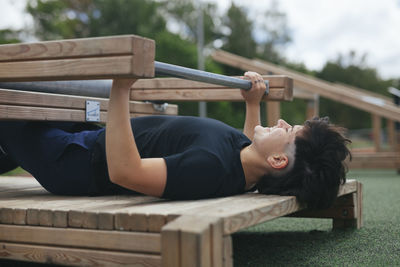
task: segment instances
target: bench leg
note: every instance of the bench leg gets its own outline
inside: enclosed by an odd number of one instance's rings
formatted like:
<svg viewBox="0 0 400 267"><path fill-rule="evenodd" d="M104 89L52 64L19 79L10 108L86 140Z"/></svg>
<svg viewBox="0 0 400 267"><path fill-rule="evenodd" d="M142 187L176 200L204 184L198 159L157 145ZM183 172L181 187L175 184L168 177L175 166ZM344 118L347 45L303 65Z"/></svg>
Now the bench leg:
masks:
<svg viewBox="0 0 400 267"><path fill-rule="evenodd" d="M233 253L232 240L231 235L227 235L229 236L224 236L223 247L223 267L233 267Z"/></svg>
<svg viewBox="0 0 400 267"><path fill-rule="evenodd" d="M362 202L363 198L362 193L362 184L357 181L357 189L354 193L347 195L338 198L334 206L341 214L341 216L333 218L333 229L350 228L355 228L360 229L363 225L363 221Z"/></svg>
<svg viewBox="0 0 400 267"><path fill-rule="evenodd" d="M196 216L181 216L163 227L161 233L161 246L162 266L167 267L176 267L193 266L204 267L202 266L222 267L225 253L224 248L225 241L223 237L223 227L222 220L218 218L211 218Z"/></svg>
<svg viewBox="0 0 400 267"><path fill-rule="evenodd" d="M346 228L355 228L359 229L363 226L362 207L362 184L356 181L354 190L350 191L353 193L348 193L338 197L333 206L330 208L322 210L302 210L298 212L288 215L291 217L316 218L329 218L333 219L333 229Z"/></svg>

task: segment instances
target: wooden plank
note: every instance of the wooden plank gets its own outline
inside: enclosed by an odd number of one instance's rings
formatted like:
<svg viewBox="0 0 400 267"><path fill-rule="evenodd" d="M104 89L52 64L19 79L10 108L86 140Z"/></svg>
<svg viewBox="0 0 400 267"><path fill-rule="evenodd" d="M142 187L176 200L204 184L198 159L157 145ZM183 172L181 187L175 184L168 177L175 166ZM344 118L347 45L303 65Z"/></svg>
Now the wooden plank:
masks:
<svg viewBox="0 0 400 267"><path fill-rule="evenodd" d="M232 239L231 235L226 235L228 236L224 236L223 241L224 251L223 262L223 266L226 267L233 267L233 254Z"/></svg>
<svg viewBox="0 0 400 267"><path fill-rule="evenodd" d="M310 91L319 95L366 111L390 119L397 121L400 121L400 108L392 104L389 104L383 100L372 95L368 94L363 91L357 91L351 88L338 85L325 81L291 70L263 61L257 60L251 60L219 50L212 55L214 60L236 67L247 70L252 70L261 73L271 72L275 74L287 75L293 79L295 88L305 88Z"/></svg>
<svg viewBox="0 0 400 267"><path fill-rule="evenodd" d="M141 38L132 38L133 50L133 54L136 56L132 58L132 73L133 73L141 77L154 77L154 70L155 48L155 41L145 41Z"/></svg>
<svg viewBox="0 0 400 267"><path fill-rule="evenodd" d="M396 135L395 122L392 120L387 120L387 129L388 141L389 147L391 151L396 151L397 149L397 140Z"/></svg>
<svg viewBox="0 0 400 267"><path fill-rule="evenodd" d="M131 62L134 60L132 56L120 56L118 57L82 58L76 59L63 59L55 60L33 61L8 62L0 63L0 81L40 81L63 80L98 79L122 78L135 77L142 77L137 74L132 72Z"/></svg>
<svg viewBox="0 0 400 267"><path fill-rule="evenodd" d="M276 125L278 121L281 117L280 106L280 102L268 102L266 105L267 121L267 125L270 127L272 127Z"/></svg>
<svg viewBox="0 0 400 267"><path fill-rule="evenodd" d="M319 115L319 98L316 94L315 97L316 98L309 100L307 100L307 106L306 115L306 119L311 119L314 117L318 117Z"/></svg>
<svg viewBox="0 0 400 267"><path fill-rule="evenodd" d="M98 249L130 252L161 253L161 238L160 234L150 233L141 233L114 231L84 230L79 229L46 227L28 226L0 225L0 239L2 242L23 243L34 243L39 245L60 246L66 246L78 248L83 248Z"/></svg>
<svg viewBox="0 0 400 267"><path fill-rule="evenodd" d="M224 202L221 202L217 205L204 206L188 210L183 213L185 215L203 214L204 216L217 217L224 219L224 234L230 234L253 225L298 211L305 208L297 202L296 197L288 196L278 196L249 193L247 194L239 195ZM353 180L349 180L346 184L340 187L338 195L339 196L351 193L357 191L357 182Z"/></svg>
<svg viewBox="0 0 400 267"><path fill-rule="evenodd" d="M239 89L170 89L148 89L144 90L131 90L130 100L156 100L173 101L171 100L180 101L244 101ZM288 101L292 100L292 95L288 93L288 90L283 88L271 88L268 96L264 96L262 100L265 101Z"/></svg>
<svg viewBox="0 0 400 267"><path fill-rule="evenodd" d="M118 221L124 222L124 227L128 227L132 231L139 231L160 232L162 228L166 223L174 220L182 214L192 209L211 206L215 205L217 206L222 204L235 198L235 195L230 197L207 199L192 201L174 201L172 202L167 200L151 203L148 205L138 205L114 210L115 216L115 220ZM142 226L143 225L132 223L132 220L136 220L137 216L139 221L143 221L142 215L146 215L147 227L148 227L145 231Z"/></svg>
<svg viewBox="0 0 400 267"><path fill-rule="evenodd" d="M100 111L108 111L108 99L90 97L55 94L21 91L5 89L0 89L0 104L11 105L37 107L43 107L64 108L85 110L86 106L86 100L97 101L100 103ZM164 112L161 112L154 109L153 104L134 101L130 101L130 113L137 113L162 114L177 115L177 105L173 105L169 104Z"/></svg>
<svg viewBox="0 0 400 267"><path fill-rule="evenodd" d="M372 114L372 122L373 134L373 138L375 150L377 152L381 150L381 117L375 114Z"/></svg>
<svg viewBox="0 0 400 267"><path fill-rule="evenodd" d="M160 89L158 90L179 89L234 89L224 86L218 85L188 80L177 78L155 78L153 79L140 79L133 84L131 88L133 90ZM282 75L262 75L263 79L269 81L269 88L283 88L291 91L293 87L293 83L292 79L286 76ZM239 78L243 76L232 76Z"/></svg>
<svg viewBox="0 0 400 267"><path fill-rule="evenodd" d="M171 252L173 256L168 255L166 259L163 259L163 266L185 266L211 266L215 262L217 267L222 265L222 246L215 247L211 244L222 241L222 231L211 231L212 225L220 223L220 219L216 218L201 216L182 216L163 227L161 234L162 242L162 257L163 257ZM213 238L216 238L212 234L220 235L214 243ZM213 259L214 250L216 250L215 257L220 257L217 259Z"/></svg>
<svg viewBox="0 0 400 267"><path fill-rule="evenodd" d="M23 261L27 261L51 264L58 264L76 266L156 266L160 266L161 262L160 256L156 255L140 254L86 249L80 249L64 247L56 247L37 245L19 243L19 244L4 242L0 242L0 257L3 258Z"/></svg>
<svg viewBox="0 0 400 267"><path fill-rule="evenodd" d="M154 41L136 36L130 35L125 36L87 39L64 40L53 42L44 42L32 44L16 44L0 46L0 81L24 81L88 79L106 79L119 78L154 77Z"/></svg>
<svg viewBox="0 0 400 267"><path fill-rule="evenodd" d="M126 54L133 54L132 39L146 40L144 38L137 36L128 35L124 36L101 37L74 39L49 41L30 43L0 45L0 62L30 60L56 59L63 58L88 57L99 56L116 56Z"/></svg>
<svg viewBox="0 0 400 267"><path fill-rule="evenodd" d="M36 107L22 106L4 105L0 105L0 120L31 120L54 121L61 121L82 122L86 122L86 111L84 110L54 108ZM104 112L100 112L100 122L106 123L107 119L107 112L102 111ZM130 115L132 118L137 117L152 115L148 113L131 113Z"/></svg>
<svg viewBox="0 0 400 267"><path fill-rule="evenodd" d="M306 90L307 89L301 89L303 88L295 87L297 88L293 88L293 97L296 98L308 100L311 100L315 98L315 94Z"/></svg>
<svg viewBox="0 0 400 267"><path fill-rule="evenodd" d="M352 195L352 203L351 205L354 210L354 215L343 218L338 217L333 219L333 227L334 229L341 228L353 228L360 229L363 225L363 195L362 184L358 182L357 181L356 187L357 185L356 193L355 191ZM344 204L342 208L339 204L338 209L347 207Z"/></svg>

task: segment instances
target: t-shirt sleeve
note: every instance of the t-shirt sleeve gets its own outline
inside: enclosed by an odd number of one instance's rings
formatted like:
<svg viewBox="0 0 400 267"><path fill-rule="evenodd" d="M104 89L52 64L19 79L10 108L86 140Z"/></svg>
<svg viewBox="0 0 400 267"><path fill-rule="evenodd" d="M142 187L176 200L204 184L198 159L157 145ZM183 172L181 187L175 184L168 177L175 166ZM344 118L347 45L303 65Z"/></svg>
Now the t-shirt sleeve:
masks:
<svg viewBox="0 0 400 267"><path fill-rule="evenodd" d="M218 197L223 185L223 165L220 159L214 154L206 150L199 148L193 148L181 153L165 157L167 168L167 181L163 196L164 198L181 200L186 199L196 199L214 197Z"/></svg>

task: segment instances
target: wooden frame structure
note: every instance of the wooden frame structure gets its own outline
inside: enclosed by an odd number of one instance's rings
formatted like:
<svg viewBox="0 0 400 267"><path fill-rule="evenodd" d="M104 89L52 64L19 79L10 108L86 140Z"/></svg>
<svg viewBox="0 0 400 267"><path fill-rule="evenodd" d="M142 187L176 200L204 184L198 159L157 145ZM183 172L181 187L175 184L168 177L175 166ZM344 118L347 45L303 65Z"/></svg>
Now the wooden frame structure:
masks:
<svg viewBox="0 0 400 267"><path fill-rule="evenodd" d="M48 194L33 178L0 177L0 258L78 266L115 266L128 265L163 266L233 266L231 234L250 226L283 216L318 217L333 219L333 228L351 227L358 228L362 227L362 185L355 181L349 181L340 188L338 201L331 209L315 212L307 211L292 197L270 196L253 193L229 197L192 201L171 201L140 195L129 195L94 197L65 197ZM154 76L154 42L137 36L119 36L89 39L72 40L0 46L0 81L66 80L72 79L124 78L128 77L147 78ZM107 99L16 91L0 89L0 119L53 120L84 121L84 107L86 99L100 102L101 121L106 121ZM176 114L177 106L168 106L164 112L154 112L152 104L135 102L137 100L217 101L222 100L241 101L239 90L207 84L176 79L143 79L135 83L131 89L131 116L154 114ZM285 76L265 76L270 82L270 94L263 100L276 101L292 100L292 79Z"/></svg>
<svg viewBox="0 0 400 267"><path fill-rule="evenodd" d="M295 197L287 197L250 193L230 197L191 201L170 201L142 195L134 196L72 197L55 196L47 192L32 178L0 177L0 258L78 266L120 266L124 265L155 266L233 266L231 234L248 227L282 216L325 218L333 219L333 228L362 228L362 185L352 179L340 188L338 200L332 208L319 211L307 211L296 201Z"/></svg>
<svg viewBox="0 0 400 267"><path fill-rule="evenodd" d="M385 168L387 167L400 169L400 152L398 148L394 126L395 121L400 122L400 108L394 104L390 98L358 88L352 87L347 85L332 83L272 64L268 62L257 59L249 59L219 50L212 55L214 60L235 67L245 70L252 70L261 73L287 75L293 79L294 89L294 96L297 89L307 92L325 97L371 113L374 143L375 150L366 154L362 150L361 152L355 151L353 154L353 161L349 163L350 167L359 168ZM381 146L381 118L387 118L388 132L391 151L382 151Z"/></svg>

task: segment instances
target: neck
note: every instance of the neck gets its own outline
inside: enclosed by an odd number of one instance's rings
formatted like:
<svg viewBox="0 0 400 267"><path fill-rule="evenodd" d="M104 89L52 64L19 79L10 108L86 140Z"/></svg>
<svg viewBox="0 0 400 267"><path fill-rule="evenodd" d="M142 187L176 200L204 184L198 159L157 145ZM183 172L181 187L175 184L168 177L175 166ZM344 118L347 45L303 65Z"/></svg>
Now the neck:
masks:
<svg viewBox="0 0 400 267"><path fill-rule="evenodd" d="M243 148L240 154L241 161L244 172L246 183L245 189L248 190L255 186L263 176L267 173L268 169L267 169L265 160L254 150L252 145L250 145L244 148Z"/></svg>

